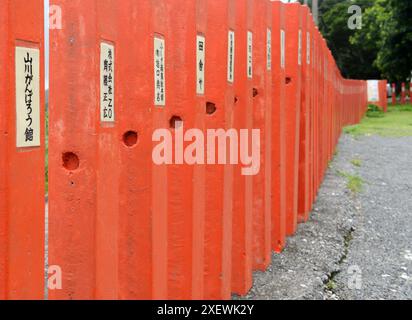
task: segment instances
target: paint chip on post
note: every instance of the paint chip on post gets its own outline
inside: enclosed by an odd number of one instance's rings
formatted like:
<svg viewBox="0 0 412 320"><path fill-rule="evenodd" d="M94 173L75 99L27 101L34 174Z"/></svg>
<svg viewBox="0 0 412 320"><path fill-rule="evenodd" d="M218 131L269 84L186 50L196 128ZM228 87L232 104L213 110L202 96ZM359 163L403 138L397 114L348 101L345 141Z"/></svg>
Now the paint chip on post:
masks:
<svg viewBox="0 0 412 320"><path fill-rule="evenodd" d="M285 69L285 54L286 38L285 31L283 30L281 30L281 48L280 47L281 52L280 57L281 55L281 62L280 60L281 68L284 69Z"/></svg>
<svg viewBox="0 0 412 320"><path fill-rule="evenodd" d="M268 28L267 31L267 69L269 72L272 68L272 33L270 28Z"/></svg>
<svg viewBox="0 0 412 320"><path fill-rule="evenodd" d="M250 31L248 31L247 34L247 75L249 79L253 78L253 33Z"/></svg>
<svg viewBox="0 0 412 320"><path fill-rule="evenodd" d="M205 59L205 52L206 48L205 37L201 35L197 35L197 94L202 95L204 95L205 91L205 64L206 66Z"/></svg>
<svg viewBox="0 0 412 320"><path fill-rule="evenodd" d="M16 146L19 148L32 147L36 147L40 146L40 59L40 49L21 47L16 47L15 52L15 69L16 91Z"/></svg>
<svg viewBox="0 0 412 320"><path fill-rule="evenodd" d="M114 97L115 87L115 55L114 46L107 43L101 43L100 54L100 117L101 122L107 123L108 122L115 122L115 101Z"/></svg>
<svg viewBox="0 0 412 320"><path fill-rule="evenodd" d="M154 102L155 106L166 106L166 98L165 75L165 40L158 37L154 37L154 85L155 83Z"/></svg>
<svg viewBox="0 0 412 320"><path fill-rule="evenodd" d="M234 81L235 58L235 32L230 30L228 33L228 62L227 73L228 82L233 83Z"/></svg>

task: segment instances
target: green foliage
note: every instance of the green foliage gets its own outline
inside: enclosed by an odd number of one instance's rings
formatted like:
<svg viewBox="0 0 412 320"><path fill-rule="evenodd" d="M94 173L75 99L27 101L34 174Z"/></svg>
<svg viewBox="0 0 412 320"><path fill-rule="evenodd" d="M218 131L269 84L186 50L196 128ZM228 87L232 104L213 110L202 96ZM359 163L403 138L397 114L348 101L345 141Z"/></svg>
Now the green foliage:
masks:
<svg viewBox="0 0 412 320"><path fill-rule="evenodd" d="M347 179L347 187L351 192L355 194L360 193L363 189L364 182L362 178L361 177L357 175L353 175L342 171L338 171L338 175L342 177Z"/></svg>
<svg viewBox="0 0 412 320"><path fill-rule="evenodd" d="M383 38L376 62L385 77L389 79L392 82L402 82L410 78L412 69L412 0L387 0L389 14L387 12L388 22L383 30Z"/></svg>
<svg viewBox="0 0 412 320"><path fill-rule="evenodd" d="M385 115L382 109L375 105L370 105L369 104L368 109L366 116L370 118L381 118L385 116Z"/></svg>
<svg viewBox="0 0 412 320"><path fill-rule="evenodd" d="M352 159L351 162L352 165L356 167L361 167L362 165L362 160L358 159Z"/></svg>
<svg viewBox="0 0 412 320"><path fill-rule="evenodd" d="M327 42L344 77L356 79L375 79L384 78L392 82L407 82L411 75L412 67L412 0L319 0L319 27ZM349 29L348 20L351 15L347 9L354 4L362 8L362 28L354 30Z"/></svg>

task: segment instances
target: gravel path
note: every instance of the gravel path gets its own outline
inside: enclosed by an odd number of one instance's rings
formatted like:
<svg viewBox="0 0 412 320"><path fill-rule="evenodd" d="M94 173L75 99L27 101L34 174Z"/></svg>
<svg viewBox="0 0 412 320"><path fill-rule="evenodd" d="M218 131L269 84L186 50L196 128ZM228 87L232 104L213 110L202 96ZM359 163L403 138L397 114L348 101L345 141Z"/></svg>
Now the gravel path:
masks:
<svg viewBox="0 0 412 320"><path fill-rule="evenodd" d="M287 248L281 255L273 255L273 261L268 271L256 273L254 287L245 299L412 299L412 137L398 138L385 138L376 136L364 137L355 139L345 134L340 141L337 155L331 165L321 189L309 222L299 226L298 234L288 240ZM347 180L337 173L342 172L360 176L364 181L363 191L356 195L347 189ZM355 159L361 160L361 166L357 167L350 162Z"/></svg>

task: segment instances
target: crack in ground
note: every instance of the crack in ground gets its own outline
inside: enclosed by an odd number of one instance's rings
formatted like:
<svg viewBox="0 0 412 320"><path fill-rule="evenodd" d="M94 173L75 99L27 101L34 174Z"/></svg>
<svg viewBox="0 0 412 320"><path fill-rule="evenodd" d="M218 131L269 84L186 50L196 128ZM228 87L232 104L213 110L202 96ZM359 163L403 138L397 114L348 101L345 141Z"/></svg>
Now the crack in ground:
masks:
<svg viewBox="0 0 412 320"><path fill-rule="evenodd" d="M339 267L346 261L349 251L350 244L353 239L353 233L355 232L355 228L351 227L346 233L344 236L344 241L343 252L340 258L337 263L338 267L337 270L331 272L324 281L325 288L324 288L326 293L336 294L335 290L336 288L335 278L342 272L342 269Z"/></svg>

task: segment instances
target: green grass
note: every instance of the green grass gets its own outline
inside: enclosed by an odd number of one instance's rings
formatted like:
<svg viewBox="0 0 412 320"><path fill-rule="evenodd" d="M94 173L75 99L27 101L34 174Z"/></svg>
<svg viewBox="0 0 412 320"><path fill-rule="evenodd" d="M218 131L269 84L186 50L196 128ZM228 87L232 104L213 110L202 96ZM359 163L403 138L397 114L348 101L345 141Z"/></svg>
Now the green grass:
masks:
<svg viewBox="0 0 412 320"><path fill-rule="evenodd" d="M362 160L358 159L353 159L352 161L351 159L351 164L356 167L361 167L362 165Z"/></svg>
<svg viewBox="0 0 412 320"><path fill-rule="evenodd" d="M326 284L326 289L330 291L332 291L336 290L337 286L335 282L333 280L329 280Z"/></svg>
<svg viewBox="0 0 412 320"><path fill-rule="evenodd" d="M339 171L338 170L338 175L342 177L347 179L347 187L352 193L356 194L362 192L364 183L363 179L359 176L357 175L353 175L345 172Z"/></svg>
<svg viewBox="0 0 412 320"><path fill-rule="evenodd" d="M412 105L397 105L388 107L388 112L385 114L379 111L369 111L366 116L361 122L360 124L344 128L344 133L350 134L356 138L362 136L378 135L386 137L397 137L412 136Z"/></svg>

